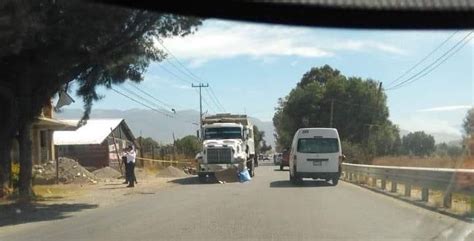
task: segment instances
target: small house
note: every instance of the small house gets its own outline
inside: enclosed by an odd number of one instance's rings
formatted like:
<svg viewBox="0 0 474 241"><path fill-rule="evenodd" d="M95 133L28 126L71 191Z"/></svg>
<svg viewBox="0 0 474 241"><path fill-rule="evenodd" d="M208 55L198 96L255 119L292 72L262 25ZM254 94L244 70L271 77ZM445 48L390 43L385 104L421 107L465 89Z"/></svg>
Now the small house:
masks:
<svg viewBox="0 0 474 241"><path fill-rule="evenodd" d="M31 134L30 138L31 142L31 156L33 164L41 164L50 161L56 160L56 152L54 147L53 134L56 131L72 131L77 129L76 125L68 123L53 118L53 107L50 99L43 106L40 114L32 124L31 127ZM11 157L14 162L19 162L19 144L17 139L15 139L11 151Z"/></svg>
<svg viewBox="0 0 474 241"><path fill-rule="evenodd" d="M93 168L101 168L107 166L117 168L119 164L121 154L124 148L130 145L135 145L135 138L132 132L126 123L124 119L89 119L86 124L73 131L58 131L54 132L54 143L56 147L58 156L70 158L77 160L82 166ZM80 120L62 120L68 123L76 123Z"/></svg>

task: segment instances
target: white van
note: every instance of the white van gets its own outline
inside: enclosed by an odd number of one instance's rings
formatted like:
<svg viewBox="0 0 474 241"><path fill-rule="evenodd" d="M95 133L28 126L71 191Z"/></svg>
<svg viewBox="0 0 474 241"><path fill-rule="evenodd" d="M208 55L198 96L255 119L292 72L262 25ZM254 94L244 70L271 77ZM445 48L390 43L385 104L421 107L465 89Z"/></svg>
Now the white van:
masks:
<svg viewBox="0 0 474 241"><path fill-rule="evenodd" d="M290 181L294 183L300 183L303 178L324 179L327 181L331 180L333 185L337 185L341 172L341 165L343 158L340 141L337 129L331 128L300 128L295 134L292 143L290 154L290 159L289 163L290 169Z"/></svg>

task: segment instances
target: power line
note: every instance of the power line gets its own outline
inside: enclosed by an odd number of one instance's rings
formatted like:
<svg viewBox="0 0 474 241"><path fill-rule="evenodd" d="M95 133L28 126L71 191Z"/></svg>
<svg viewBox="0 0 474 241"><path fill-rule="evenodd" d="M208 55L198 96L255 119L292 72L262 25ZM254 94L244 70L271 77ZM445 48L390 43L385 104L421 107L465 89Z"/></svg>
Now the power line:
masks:
<svg viewBox="0 0 474 241"><path fill-rule="evenodd" d="M387 90L395 90L408 85L418 80L427 75L437 68L439 66L445 62L451 57L458 52L471 40L472 40L472 36L468 41L466 41L457 49L440 62L434 66L426 72L417 78L412 80L408 82L404 85L399 86L395 86Z"/></svg>
<svg viewBox="0 0 474 241"><path fill-rule="evenodd" d="M190 81L186 79L185 79L171 71L162 65L159 64L158 66L162 68L164 70L178 79L188 84L192 84L192 81Z"/></svg>
<svg viewBox="0 0 474 241"><path fill-rule="evenodd" d="M171 116L168 114L161 111L146 104L131 97L111 87L110 88L111 90L124 97L130 100L148 108L160 114L164 115L168 117L173 118L173 116Z"/></svg>
<svg viewBox="0 0 474 241"><path fill-rule="evenodd" d="M452 34L440 44L436 47L429 53L423 58L419 61L413 66L407 70L401 75L394 80L387 84L387 88L388 87L404 77L413 70L417 67L423 62L427 59L438 50L451 39L455 35L460 31L457 31Z"/></svg>
<svg viewBox="0 0 474 241"><path fill-rule="evenodd" d="M452 47L442 55L430 64L417 73L413 75L409 78L399 83L398 84L387 89L385 90L392 90L400 88L416 81L430 73L435 69L446 61L465 46L472 38L468 39L473 32L474 31L471 31L459 41ZM466 41L464 40L469 39Z"/></svg>
<svg viewBox="0 0 474 241"><path fill-rule="evenodd" d="M209 89L212 95L212 97L213 95L218 104L225 113L226 111L224 107L219 100L216 95L214 91L213 90L212 86L211 85Z"/></svg>
<svg viewBox="0 0 474 241"><path fill-rule="evenodd" d="M148 108L153 111L170 118L172 119L176 119L186 123L193 124L193 125L196 124L188 120L178 119L180 118L175 118L175 116L173 116L165 112L159 110L132 97L112 87L110 87L111 90L124 97L147 108ZM123 88L122 86L121 88Z"/></svg>
<svg viewBox="0 0 474 241"><path fill-rule="evenodd" d="M214 109L214 107L210 105L206 98L204 97L206 96L202 96L202 98L207 107L211 109L214 113L217 113L216 109Z"/></svg>
<svg viewBox="0 0 474 241"><path fill-rule="evenodd" d="M147 92L143 90L137 86L132 84L128 84L140 92L151 98L167 107L171 109L175 108L174 107L159 99L155 97Z"/></svg>
<svg viewBox="0 0 474 241"><path fill-rule="evenodd" d="M178 68L177 66L167 59L165 60L180 72L186 76L191 78L200 83L207 82L195 74L180 61L172 52L172 51L165 46L160 39L158 39L158 43L165 49L165 51L169 53L172 58L180 65L182 69ZM210 97L218 109L225 110L221 103L215 94L211 95L210 93ZM185 70L183 72L182 68L183 69ZM188 81L186 80L186 82L190 82Z"/></svg>
<svg viewBox="0 0 474 241"><path fill-rule="evenodd" d="M147 99L139 94L129 89L124 86L116 86L118 87L123 91L138 98L147 103L150 105L155 106L162 109L166 110L166 108L161 107L163 106L158 105L152 101Z"/></svg>
<svg viewBox="0 0 474 241"><path fill-rule="evenodd" d="M187 73L184 73L192 78L193 78L199 82L207 82L205 81L196 75L183 64L179 60L161 41L160 39L158 42L175 60Z"/></svg>
<svg viewBox="0 0 474 241"><path fill-rule="evenodd" d="M211 88L207 89L207 88L205 89L207 93L210 97L211 100L215 105L218 109L225 112L225 109L224 111L223 107L218 104L218 100L214 98L213 97L211 94L212 93L208 90Z"/></svg>
<svg viewBox="0 0 474 241"><path fill-rule="evenodd" d="M162 65L157 65L167 72L178 79L186 83L187 84L193 84L192 82L188 80L183 78L170 70ZM209 103L205 97L203 97L203 100L209 108L210 108L215 112L216 112L215 110ZM198 90L194 90L198 93L199 93Z"/></svg>

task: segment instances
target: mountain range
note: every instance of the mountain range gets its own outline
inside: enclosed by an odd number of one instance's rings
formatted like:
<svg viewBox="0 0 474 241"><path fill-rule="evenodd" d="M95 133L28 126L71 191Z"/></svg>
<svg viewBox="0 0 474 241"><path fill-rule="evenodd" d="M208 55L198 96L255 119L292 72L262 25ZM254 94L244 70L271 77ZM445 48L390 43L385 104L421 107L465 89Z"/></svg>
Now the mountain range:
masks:
<svg viewBox="0 0 474 241"><path fill-rule="evenodd" d="M187 135L195 135L198 128L199 111L189 110L178 111L174 114L169 114L173 117L169 117L151 110L141 109L118 110L112 109L92 109L91 118L123 118L131 129L136 137L141 136L150 137L163 144L173 143L173 133L176 138L181 138ZM252 123L265 133L264 141L275 147L274 128L272 121L262 121L257 118L250 117ZM461 137L453 134L438 132L426 132L434 137L437 143L445 142L452 144L460 143ZM55 115L57 119L80 119L84 111L80 109L65 109ZM400 135L403 136L410 132L401 128Z"/></svg>

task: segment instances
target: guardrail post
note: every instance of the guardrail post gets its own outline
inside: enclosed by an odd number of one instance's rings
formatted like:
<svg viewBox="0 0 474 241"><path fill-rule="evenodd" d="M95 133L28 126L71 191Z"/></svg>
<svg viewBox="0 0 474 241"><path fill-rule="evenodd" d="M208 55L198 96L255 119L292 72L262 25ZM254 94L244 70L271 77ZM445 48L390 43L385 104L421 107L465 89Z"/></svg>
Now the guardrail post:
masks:
<svg viewBox="0 0 474 241"><path fill-rule="evenodd" d="M381 179L381 189L386 190L386 180L385 179Z"/></svg>
<svg viewBox="0 0 474 241"><path fill-rule="evenodd" d="M447 208L451 208L452 202L452 193L448 191L444 193L443 202L443 207Z"/></svg>
<svg viewBox="0 0 474 241"><path fill-rule="evenodd" d="M372 186L375 187L377 186L377 179L374 177L371 178L372 182Z"/></svg>
<svg viewBox="0 0 474 241"><path fill-rule="evenodd" d="M474 197L472 194L469 199L470 203L470 211L469 215L472 217L474 217Z"/></svg>
<svg viewBox="0 0 474 241"><path fill-rule="evenodd" d="M397 183L393 181L391 181L391 187L390 192L394 193L397 192Z"/></svg>
<svg viewBox="0 0 474 241"><path fill-rule="evenodd" d="M411 195L411 185L409 184L405 184L405 190L404 194L406 197L410 197Z"/></svg>
<svg viewBox="0 0 474 241"><path fill-rule="evenodd" d="M429 198L429 189L424 187L423 187L421 191L421 200L425 202L428 202Z"/></svg>

